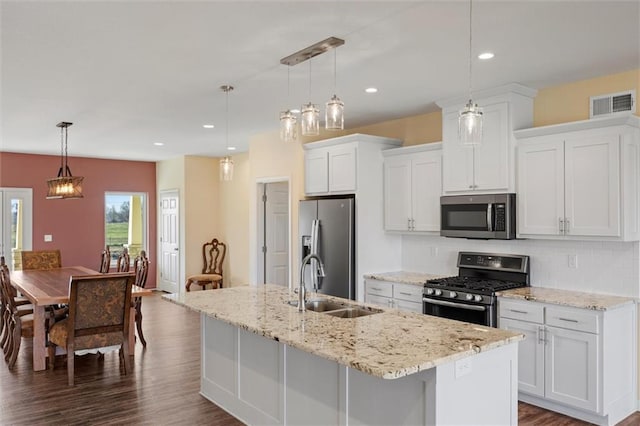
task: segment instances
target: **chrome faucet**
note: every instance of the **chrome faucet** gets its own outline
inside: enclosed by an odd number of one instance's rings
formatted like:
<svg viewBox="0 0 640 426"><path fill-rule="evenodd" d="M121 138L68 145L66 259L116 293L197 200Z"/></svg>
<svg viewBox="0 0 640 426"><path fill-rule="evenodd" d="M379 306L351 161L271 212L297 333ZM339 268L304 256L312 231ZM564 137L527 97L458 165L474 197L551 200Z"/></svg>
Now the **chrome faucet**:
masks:
<svg viewBox="0 0 640 426"><path fill-rule="evenodd" d="M318 261L318 268L317 272L319 277L325 277L324 265L321 259L318 255L314 254L310 254L302 259L300 267L300 282L298 290L298 311L303 312L306 310L305 304L306 300L306 288L304 280L304 268L306 264L310 262L311 259L314 259ZM316 290L318 288L313 288Z"/></svg>

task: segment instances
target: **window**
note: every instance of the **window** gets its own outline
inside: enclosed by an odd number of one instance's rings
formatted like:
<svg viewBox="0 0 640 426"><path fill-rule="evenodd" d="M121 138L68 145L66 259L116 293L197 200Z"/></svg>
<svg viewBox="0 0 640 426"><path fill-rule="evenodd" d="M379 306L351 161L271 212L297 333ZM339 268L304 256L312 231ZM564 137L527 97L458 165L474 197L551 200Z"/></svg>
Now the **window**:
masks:
<svg viewBox="0 0 640 426"><path fill-rule="evenodd" d="M0 255L5 256L5 259L10 269L15 270L21 269L20 259L22 250L31 250L32 232L32 189L8 188L0 188Z"/></svg>
<svg viewBox="0 0 640 426"><path fill-rule="evenodd" d="M141 193L107 192L105 195L105 245L109 247L111 254L111 262L114 266L118 257L122 252L124 248L127 248L132 259L139 254L141 250L148 250L147 245L147 227L146 194Z"/></svg>

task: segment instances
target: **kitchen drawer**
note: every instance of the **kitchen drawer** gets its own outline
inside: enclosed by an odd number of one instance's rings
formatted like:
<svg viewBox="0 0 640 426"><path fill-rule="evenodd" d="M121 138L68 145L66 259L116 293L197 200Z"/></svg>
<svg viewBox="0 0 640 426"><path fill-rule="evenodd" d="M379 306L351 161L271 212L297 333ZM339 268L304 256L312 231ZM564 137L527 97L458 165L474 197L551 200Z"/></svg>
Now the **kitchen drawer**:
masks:
<svg viewBox="0 0 640 426"><path fill-rule="evenodd" d="M550 326L579 331L597 334L599 333L599 316L597 312L577 311L553 307L546 307L546 324Z"/></svg>
<svg viewBox="0 0 640 426"><path fill-rule="evenodd" d="M499 301L499 309L498 313L499 317L519 320L542 324L544 321L544 306L531 302L522 302L513 300L501 299Z"/></svg>
<svg viewBox="0 0 640 426"><path fill-rule="evenodd" d="M422 303L423 289L423 285L399 284L395 283L393 287L393 297L397 300L402 300L412 302L417 302Z"/></svg>
<svg viewBox="0 0 640 426"><path fill-rule="evenodd" d="M423 313L423 306L422 302L417 302L401 300L396 299L395 302L395 307L402 310L407 311L409 311L419 313Z"/></svg>
<svg viewBox="0 0 640 426"><path fill-rule="evenodd" d="M368 293L367 295L366 293L365 303L369 303L383 307L391 307L391 305L392 299L387 297L381 296L376 295Z"/></svg>
<svg viewBox="0 0 640 426"><path fill-rule="evenodd" d="M367 296L372 295L387 297L393 297L393 284L388 282L376 280L366 280L366 287L365 292Z"/></svg>

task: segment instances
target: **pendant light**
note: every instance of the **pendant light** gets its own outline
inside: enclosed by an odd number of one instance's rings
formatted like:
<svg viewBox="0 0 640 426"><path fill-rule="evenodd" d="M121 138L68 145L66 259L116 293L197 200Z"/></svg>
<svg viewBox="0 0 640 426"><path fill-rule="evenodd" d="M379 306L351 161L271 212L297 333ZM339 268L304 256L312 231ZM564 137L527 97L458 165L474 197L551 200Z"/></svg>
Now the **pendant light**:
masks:
<svg viewBox="0 0 640 426"><path fill-rule="evenodd" d="M459 139L462 144L475 146L480 144L482 139L483 113L481 109L472 100L472 17L472 0L469 3L469 100L464 109L459 114Z"/></svg>
<svg viewBox="0 0 640 426"><path fill-rule="evenodd" d="M325 114L325 130L344 130L344 103L335 95L336 89L337 74L336 70L337 56L336 49L334 49L334 94L330 100L326 103Z"/></svg>
<svg viewBox="0 0 640 426"><path fill-rule="evenodd" d="M288 107L287 110L280 113L280 135L281 139L285 142L292 142L296 141L297 137L297 119L295 115ZM290 100L290 69L291 68L287 67L287 104Z"/></svg>
<svg viewBox="0 0 640 426"><path fill-rule="evenodd" d="M301 132L303 136L312 136L319 135L319 110L316 105L310 101L301 107ZM311 98L311 60L309 60L309 98Z"/></svg>
<svg viewBox="0 0 640 426"><path fill-rule="evenodd" d="M74 123L68 122L60 122L55 126L61 128L61 143L60 166L57 177L47 180L48 188L47 199L66 199L83 198L82 191L82 187L83 177L73 176L68 165L67 145L68 135L68 127Z"/></svg>
<svg viewBox="0 0 640 426"><path fill-rule="evenodd" d="M233 177L233 171L234 167L233 160L228 155L220 160L220 181L231 181ZM229 92L235 88L230 85L224 85L219 88L226 93L226 149L231 150L236 149L229 146Z"/></svg>

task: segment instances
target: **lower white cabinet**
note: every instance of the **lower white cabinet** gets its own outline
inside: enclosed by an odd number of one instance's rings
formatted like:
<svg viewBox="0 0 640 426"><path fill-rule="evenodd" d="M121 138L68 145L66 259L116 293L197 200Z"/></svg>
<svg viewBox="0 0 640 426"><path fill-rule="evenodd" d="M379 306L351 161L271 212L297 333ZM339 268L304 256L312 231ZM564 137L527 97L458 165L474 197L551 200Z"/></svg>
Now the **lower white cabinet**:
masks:
<svg viewBox="0 0 640 426"><path fill-rule="evenodd" d="M518 379L519 399L546 408L598 424L615 424L636 410L636 347L635 328L636 318L635 307L632 303L605 310L594 310L527 301L499 298L499 328L520 332L525 335L525 340L520 342L518 364Z"/></svg>
<svg viewBox="0 0 640 426"><path fill-rule="evenodd" d="M422 300L422 294L423 286L371 279L365 279L365 302L370 303L384 307L395 308L419 313L423 313Z"/></svg>

